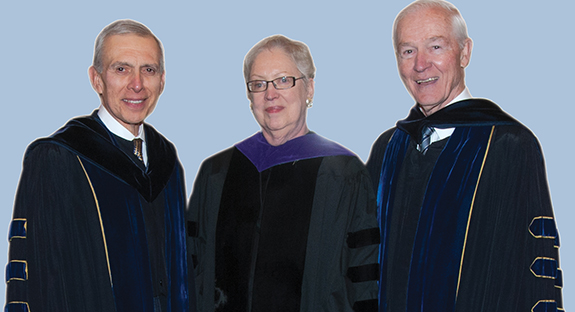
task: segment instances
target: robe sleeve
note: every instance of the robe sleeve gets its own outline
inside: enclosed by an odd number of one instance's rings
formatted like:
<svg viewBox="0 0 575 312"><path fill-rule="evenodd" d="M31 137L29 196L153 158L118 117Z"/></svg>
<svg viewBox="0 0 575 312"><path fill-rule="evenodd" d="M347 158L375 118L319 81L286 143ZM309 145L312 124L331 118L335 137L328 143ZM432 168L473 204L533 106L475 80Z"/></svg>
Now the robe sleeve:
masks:
<svg viewBox="0 0 575 312"><path fill-rule="evenodd" d="M14 209L9 232L10 245L6 275L7 286L6 311L72 311L115 311L101 231L95 202L86 176L82 170L79 158L67 150L53 144L40 143L29 149L24 160L23 169L15 199Z"/></svg>
<svg viewBox="0 0 575 312"><path fill-rule="evenodd" d="M195 275L197 307L198 311L213 311L216 299L214 294L215 286L214 282L215 270L215 234L212 230L216 228L217 218L220 204L221 196L233 148L230 148L205 160L200 167L194 183L191 197L186 211L188 266L188 272Z"/></svg>
<svg viewBox="0 0 575 312"><path fill-rule="evenodd" d="M559 261L559 237L554 218L542 151L536 138L527 128L514 126L503 126L497 128L478 187L476 199L469 226L469 232L463 266L457 306L457 311L549 311L562 310L562 274Z"/></svg>
<svg viewBox="0 0 575 312"><path fill-rule="evenodd" d="M388 143L396 128L391 128L393 129L388 130L380 135L373 145L367 162L366 167L370 175L373 189L377 197L378 187L382 164L386 149Z"/></svg>
<svg viewBox="0 0 575 312"><path fill-rule="evenodd" d="M348 190L343 191L348 194L351 215L350 222L347 234L345 252L349 253L349 266L347 270L347 278L351 281L353 297L352 299L354 311L377 311L377 294L378 290L377 283L379 276L378 256L379 252L380 233L377 221L377 210L375 198L369 175L363 165L360 165L361 169L358 170L352 183L348 181L347 186Z"/></svg>
<svg viewBox="0 0 575 312"><path fill-rule="evenodd" d="M309 241L306 256L306 269L302 292L302 310L309 311L377 311L379 230L377 222L375 198L367 170L358 158L346 156L325 157L318 174L309 236L317 239Z"/></svg>

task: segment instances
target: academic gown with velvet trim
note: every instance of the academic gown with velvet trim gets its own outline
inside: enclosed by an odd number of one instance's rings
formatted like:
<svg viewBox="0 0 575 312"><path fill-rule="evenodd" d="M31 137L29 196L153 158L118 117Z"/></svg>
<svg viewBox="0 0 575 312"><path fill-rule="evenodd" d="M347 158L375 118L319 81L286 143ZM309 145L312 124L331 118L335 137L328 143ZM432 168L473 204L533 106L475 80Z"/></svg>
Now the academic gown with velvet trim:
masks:
<svg viewBox="0 0 575 312"><path fill-rule="evenodd" d="M377 311L377 265L379 233L375 211L375 199L366 170L358 158L335 144L312 133L288 142L280 147L271 147L260 134L204 160L197 176L187 212L190 258L197 258L195 270L200 311Z"/></svg>
<svg viewBox="0 0 575 312"><path fill-rule="evenodd" d="M137 164L135 159L118 148L117 138L106 129L95 112L90 116L73 119L51 137L35 141L28 147L24 160L23 170L16 196L10 232L9 264L6 269L7 289L7 311L90 311L156 311L159 306L164 311L195 311L194 297L193 280L188 286L184 228L185 192L183 170L173 145L150 126L145 125L149 162L147 170ZM153 235L145 225L152 220L143 215L150 209L159 209L164 223L157 226L164 240L155 241L157 250L150 254L151 240L147 235ZM165 272L156 273L154 282L150 258L161 255ZM154 303L153 297L159 290L161 299Z"/></svg>
<svg viewBox="0 0 575 312"><path fill-rule="evenodd" d="M558 256L559 240L551 204L542 152L535 136L525 127L504 113L493 102L475 99L455 103L426 118L415 107L406 120L398 122L398 126L383 133L374 144L367 166L378 194L382 235L381 298L380 311L526 311L549 311L562 310L562 276ZM455 167L452 155L470 157L462 151L468 142L478 138L483 145L475 155L478 161L468 158L461 163L477 163L479 171L447 183L445 177L470 168ZM425 124L442 128L455 127L455 131L451 137L432 144L425 156L415 149L420 131ZM468 204L459 204L458 195L465 193L467 184L469 192L462 201ZM394 149L404 149L404 156L400 158ZM404 138L402 144L396 144L398 135ZM443 200L437 198L443 191L446 195ZM476 136L470 135L474 131L480 131ZM445 168L456 170L447 173Z"/></svg>

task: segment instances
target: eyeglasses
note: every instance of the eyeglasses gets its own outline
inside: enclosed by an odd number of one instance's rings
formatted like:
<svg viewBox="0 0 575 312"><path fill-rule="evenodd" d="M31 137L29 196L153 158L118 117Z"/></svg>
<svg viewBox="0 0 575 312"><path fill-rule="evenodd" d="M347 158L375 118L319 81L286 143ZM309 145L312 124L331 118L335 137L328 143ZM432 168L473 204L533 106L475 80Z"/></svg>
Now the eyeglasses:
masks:
<svg viewBox="0 0 575 312"><path fill-rule="evenodd" d="M271 81L259 80L254 80L247 82L247 87L250 92L261 92L266 91L270 82L273 84L276 90L283 90L292 88L295 86L296 80L301 79L306 77L296 78L292 76L285 76L283 77L277 78Z"/></svg>

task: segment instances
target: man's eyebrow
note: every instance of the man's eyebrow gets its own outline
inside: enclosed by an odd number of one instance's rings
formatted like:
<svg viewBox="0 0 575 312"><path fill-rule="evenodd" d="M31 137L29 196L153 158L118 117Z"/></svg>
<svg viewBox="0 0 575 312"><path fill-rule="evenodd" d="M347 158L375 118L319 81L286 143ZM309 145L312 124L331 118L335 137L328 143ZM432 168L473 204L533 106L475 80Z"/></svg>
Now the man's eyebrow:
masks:
<svg viewBox="0 0 575 312"><path fill-rule="evenodd" d="M398 48L409 46L413 46L413 44L409 42L403 42L398 44Z"/></svg>
<svg viewBox="0 0 575 312"><path fill-rule="evenodd" d="M445 40L446 40L446 37L442 36L435 36L437 37L432 37L427 40L427 41L432 42L440 41Z"/></svg>
<svg viewBox="0 0 575 312"><path fill-rule="evenodd" d="M124 66L128 67L132 67L134 66L127 62L117 61L119 62L115 62L110 65L110 67Z"/></svg>
<svg viewBox="0 0 575 312"><path fill-rule="evenodd" d="M155 68L159 68L159 64L155 63L151 63L153 64L144 64L139 67L141 68L150 67Z"/></svg>

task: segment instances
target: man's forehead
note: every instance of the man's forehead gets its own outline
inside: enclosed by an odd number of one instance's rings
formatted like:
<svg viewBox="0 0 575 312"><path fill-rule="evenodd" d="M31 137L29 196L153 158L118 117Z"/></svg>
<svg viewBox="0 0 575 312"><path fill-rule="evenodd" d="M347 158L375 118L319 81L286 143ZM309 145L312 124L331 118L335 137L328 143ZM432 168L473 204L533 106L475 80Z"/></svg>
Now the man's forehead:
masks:
<svg viewBox="0 0 575 312"><path fill-rule="evenodd" d="M120 45L129 42L148 42L157 45L156 40L151 36L134 33L125 33L121 34L114 34L109 36L105 38L103 44L104 46L112 44Z"/></svg>
<svg viewBox="0 0 575 312"><path fill-rule="evenodd" d="M433 8L426 8L407 14L398 24L397 30L398 40L397 44L400 46L404 44L418 42L430 42L442 40L450 40L453 35L454 37L452 22L446 11Z"/></svg>
<svg viewBox="0 0 575 312"><path fill-rule="evenodd" d="M443 27L451 27L452 20L451 15L448 11L442 8L433 7L423 8L407 13L399 22L398 27L399 31L404 28L420 28Z"/></svg>
<svg viewBox="0 0 575 312"><path fill-rule="evenodd" d="M147 55L154 58L157 63L161 56L159 47L153 36L143 36L136 34L128 33L130 34L117 34L107 37L104 42L102 51L105 58L112 57L114 58L122 56L127 56L136 54Z"/></svg>

